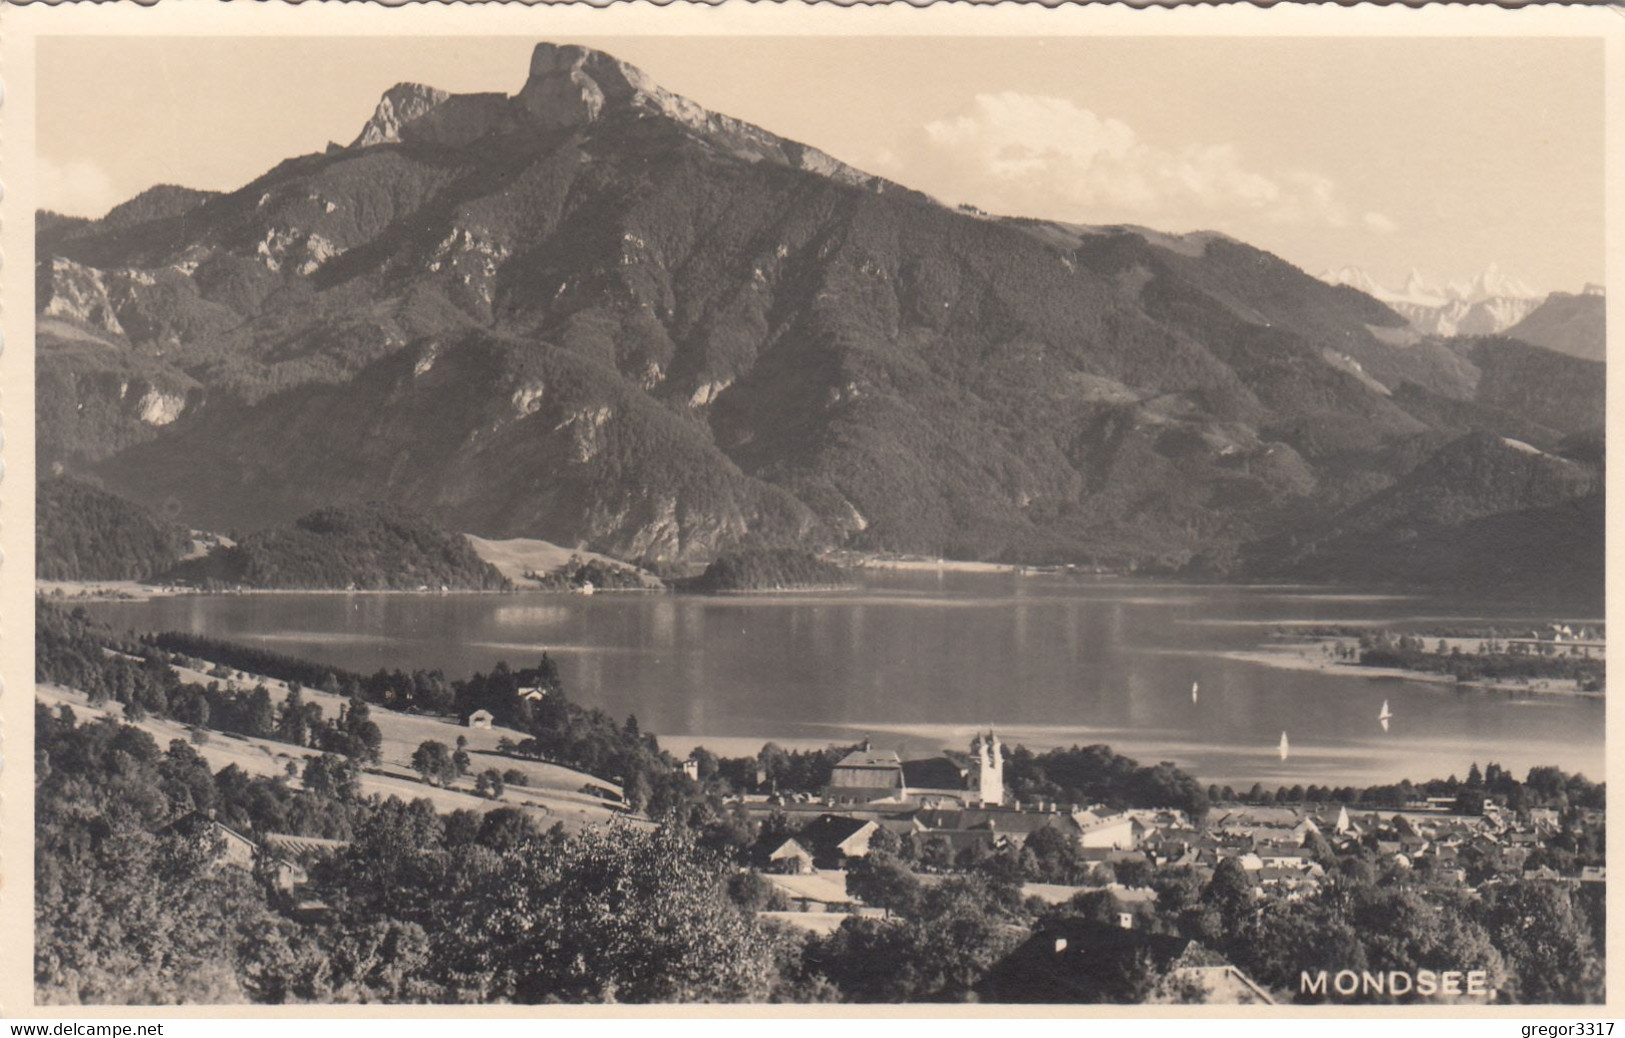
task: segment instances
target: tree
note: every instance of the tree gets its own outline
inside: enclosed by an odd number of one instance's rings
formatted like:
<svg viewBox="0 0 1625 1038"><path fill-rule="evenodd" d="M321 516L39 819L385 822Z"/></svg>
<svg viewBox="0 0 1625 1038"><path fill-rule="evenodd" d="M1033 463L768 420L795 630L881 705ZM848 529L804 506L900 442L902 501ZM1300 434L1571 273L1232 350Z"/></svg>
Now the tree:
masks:
<svg viewBox="0 0 1625 1038"><path fill-rule="evenodd" d="M921 892L920 882L908 868L892 854L872 847L868 854L852 861L847 868L846 889L849 894L866 904L902 915L911 914L917 906Z"/></svg>
<svg viewBox="0 0 1625 1038"><path fill-rule="evenodd" d="M859 917L847 920L832 934L809 944L807 959L820 963L828 976L848 999L861 1002L962 999L1021 938L1022 929L1014 926L985 881L977 877L952 878L925 890L911 918L885 920Z"/></svg>
<svg viewBox="0 0 1625 1038"><path fill-rule="evenodd" d="M280 740L298 746L305 746L307 737L303 698L300 687L295 681L289 684L289 692L283 703L276 725L276 737Z"/></svg>
<svg viewBox="0 0 1625 1038"><path fill-rule="evenodd" d="M1056 827L1044 827L1034 831L1025 841L1025 849L1032 853L1036 871L1032 878L1041 882L1072 884L1080 882L1088 870L1089 864L1084 858L1077 840L1069 837Z"/></svg>
<svg viewBox="0 0 1625 1038"><path fill-rule="evenodd" d="M493 799L501 799L504 791L504 781L501 773L495 769L487 769L480 774L476 781L476 792L482 796L487 796Z"/></svg>
<svg viewBox="0 0 1625 1038"><path fill-rule="evenodd" d="M1219 862L1214 871L1213 877L1203 895L1203 903L1216 909L1229 929L1236 930L1252 916L1256 897L1256 889L1252 880L1236 857L1228 857Z"/></svg>
<svg viewBox="0 0 1625 1038"><path fill-rule="evenodd" d="M1525 881L1494 889L1487 899L1485 926L1491 941L1504 957L1517 1000L1526 1003L1593 1003L1603 1000L1602 965L1582 913L1577 911L1569 888L1561 884Z"/></svg>
<svg viewBox="0 0 1625 1038"><path fill-rule="evenodd" d="M457 778L457 771L451 752L445 744L434 740L429 740L420 744L412 756L411 765L426 783L433 785L448 786Z"/></svg>
<svg viewBox="0 0 1625 1038"><path fill-rule="evenodd" d="M606 831L588 832L563 842L556 854L505 854L499 872L452 909L466 922L456 943L467 949L501 949L477 995L482 1000L658 1003L704 1001L747 1002L765 1000L773 989L780 952L779 940L729 898L726 871L697 854L692 833L670 826L648 832L617 824ZM513 890L533 891L533 895L516 901Z"/></svg>
<svg viewBox="0 0 1625 1038"><path fill-rule="evenodd" d="M255 737L269 737L276 731L276 715L268 689L261 683L250 692L243 716L243 724L244 734Z"/></svg>
<svg viewBox="0 0 1625 1038"><path fill-rule="evenodd" d="M955 855L951 843L942 835L934 835L926 839L920 857L920 862L923 867L932 872L943 872L953 868Z"/></svg>
<svg viewBox="0 0 1625 1038"><path fill-rule="evenodd" d="M302 780L305 790L317 795L348 802L359 798L359 769L352 759L338 754L324 754L307 760Z"/></svg>
<svg viewBox="0 0 1625 1038"><path fill-rule="evenodd" d="M788 898L777 886L757 872L747 870L736 873L730 877L727 884L729 896L741 909L751 912L788 910L790 906Z"/></svg>
<svg viewBox="0 0 1625 1038"><path fill-rule="evenodd" d="M1123 903L1109 890L1098 890L1079 893L1044 917L1047 922L1066 920L1082 920L1106 924L1114 927L1119 925L1121 913L1125 910Z"/></svg>
<svg viewBox="0 0 1625 1038"><path fill-rule="evenodd" d="M898 835L889 829L879 828L873 834L869 843L870 852L879 851L892 855L897 855L901 852L902 840Z"/></svg>
<svg viewBox="0 0 1625 1038"><path fill-rule="evenodd" d="M541 835L530 815L521 809L510 807L501 807L487 812L481 822L477 838L478 844L499 852L523 851L539 839Z"/></svg>
<svg viewBox="0 0 1625 1038"><path fill-rule="evenodd" d="M1125 858L1115 865L1116 877L1117 881L1127 887L1144 887L1150 884L1153 874L1153 870L1150 864L1143 859Z"/></svg>
<svg viewBox="0 0 1625 1038"><path fill-rule="evenodd" d="M348 738L348 754L362 760L374 762L379 760L383 735L376 724L370 720L370 710L366 703L358 698L352 698L343 725Z"/></svg>
<svg viewBox="0 0 1625 1038"><path fill-rule="evenodd" d="M627 775L623 784L623 794L628 805L634 810L642 810L649 801L652 790L644 773L640 770L633 770Z"/></svg>

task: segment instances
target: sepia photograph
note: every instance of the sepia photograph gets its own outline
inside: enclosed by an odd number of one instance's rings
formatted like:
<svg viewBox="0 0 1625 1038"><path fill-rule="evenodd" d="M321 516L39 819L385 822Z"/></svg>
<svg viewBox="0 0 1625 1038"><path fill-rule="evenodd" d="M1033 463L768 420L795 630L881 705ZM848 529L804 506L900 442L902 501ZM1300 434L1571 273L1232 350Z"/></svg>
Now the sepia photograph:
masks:
<svg viewBox="0 0 1625 1038"><path fill-rule="evenodd" d="M1606 404L1607 25L1580 19L1563 35L1509 32L1145 34L1079 31L821 32L591 31L535 18L480 35L321 32L311 4L288 31L60 32L32 12L26 143L7 130L7 232L32 238L31 272L8 255L7 360L30 359L29 383L6 382L6 529L33 542L5 560L33 626L33 680L6 678L7 759L30 789L31 831L7 833L6 893L33 899L25 995L36 1007L680 1004L1250 1007L1587 1005L1606 1002ZM20 668L28 621L11 612L5 634Z"/></svg>

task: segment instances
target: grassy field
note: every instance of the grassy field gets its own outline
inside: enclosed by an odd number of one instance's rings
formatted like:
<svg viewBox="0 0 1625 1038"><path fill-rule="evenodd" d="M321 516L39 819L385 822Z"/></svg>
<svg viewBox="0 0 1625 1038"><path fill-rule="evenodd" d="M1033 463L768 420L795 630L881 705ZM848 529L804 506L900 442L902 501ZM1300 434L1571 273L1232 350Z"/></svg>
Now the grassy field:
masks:
<svg viewBox="0 0 1625 1038"><path fill-rule="evenodd" d="M587 783L620 792L618 784L558 765L513 758L496 752L499 740L505 737L519 742L525 734L508 728L469 729L449 719L402 713L370 704L371 717L383 734L380 761L362 770L362 791L409 800L426 796L441 813L464 808L483 812L499 806L518 806L534 813L546 826L560 821L570 831L624 814L599 797L579 792ZM285 743L208 730L208 741L196 747L216 772L234 763L253 776L283 776L290 761L302 770L304 760L318 751ZM459 735L467 739L472 771L449 789L428 785L409 767L412 754L423 741L437 740L453 748ZM36 698L49 706L68 705L83 719L109 714L123 720L122 708L115 703L93 708L84 693L54 685L36 685ZM489 768L523 770L529 783L509 786L499 801L474 794L474 776ZM135 724L164 746L174 739L191 740L192 729L172 720L149 717ZM234 670L231 680L244 689L263 683L279 705L287 696L286 683ZM336 718L345 697L303 688L303 700L320 704L325 718ZM204 683L220 680L198 670L176 666L182 681Z"/></svg>
<svg viewBox="0 0 1625 1038"><path fill-rule="evenodd" d="M520 538L504 540L489 540L464 534L478 556L496 568L506 577L522 588L529 582L524 575L528 572L548 574L563 568L573 555L583 562L598 561L607 565L635 569L628 563L589 551L566 548L544 540ZM638 571L646 587L657 589L663 586L659 580L651 574Z"/></svg>

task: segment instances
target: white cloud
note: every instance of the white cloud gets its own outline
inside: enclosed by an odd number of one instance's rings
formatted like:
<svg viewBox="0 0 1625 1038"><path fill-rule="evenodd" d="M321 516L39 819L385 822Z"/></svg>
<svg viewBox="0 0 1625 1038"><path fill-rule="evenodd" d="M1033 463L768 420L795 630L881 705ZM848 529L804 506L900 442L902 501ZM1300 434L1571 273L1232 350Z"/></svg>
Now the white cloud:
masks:
<svg viewBox="0 0 1625 1038"><path fill-rule="evenodd" d="M1378 234L1387 235L1397 232L1398 224L1391 218L1379 212L1372 211L1363 214L1362 221L1366 228Z"/></svg>
<svg viewBox="0 0 1625 1038"><path fill-rule="evenodd" d="M125 198L104 169L96 163L85 161L72 161L59 164L40 154L36 159L35 181L38 207L63 214L99 218Z"/></svg>
<svg viewBox="0 0 1625 1038"><path fill-rule="evenodd" d="M1084 218L1212 219L1234 214L1272 222L1343 228L1359 223L1382 234L1394 230L1392 220L1372 212L1356 220L1341 201L1335 183L1328 177L1300 170L1263 171L1250 165L1235 145L1220 143L1168 148L1145 141L1127 123L1095 113L1066 99L1010 91L977 95L968 110L926 124L927 161L937 165L962 199L999 211Z"/></svg>

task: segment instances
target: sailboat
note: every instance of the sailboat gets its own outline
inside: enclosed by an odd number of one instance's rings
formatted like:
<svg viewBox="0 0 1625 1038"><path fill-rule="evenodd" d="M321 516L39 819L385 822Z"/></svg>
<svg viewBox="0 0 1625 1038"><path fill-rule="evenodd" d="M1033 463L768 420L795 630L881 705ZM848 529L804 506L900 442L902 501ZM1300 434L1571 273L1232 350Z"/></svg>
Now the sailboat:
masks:
<svg viewBox="0 0 1625 1038"><path fill-rule="evenodd" d="M1388 701L1384 700L1378 719L1384 733L1389 731L1390 721L1393 717Z"/></svg>
<svg viewBox="0 0 1625 1038"><path fill-rule="evenodd" d="M1193 682L1191 689L1191 700L1193 704L1198 702L1199 694L1199 683Z"/></svg>
<svg viewBox="0 0 1625 1038"><path fill-rule="evenodd" d="M1287 734L1283 731L1280 738L1279 751L1280 760L1284 762L1288 759L1290 749Z"/></svg>

